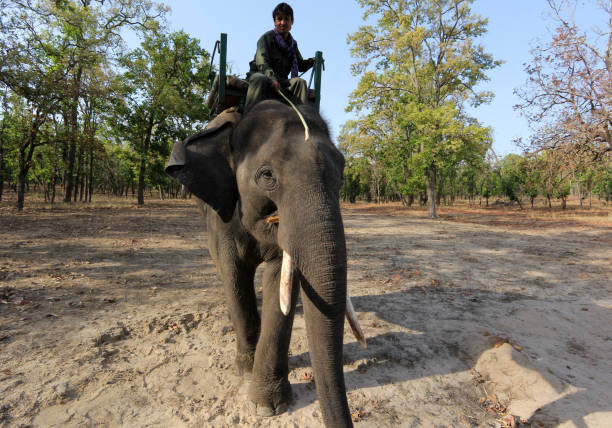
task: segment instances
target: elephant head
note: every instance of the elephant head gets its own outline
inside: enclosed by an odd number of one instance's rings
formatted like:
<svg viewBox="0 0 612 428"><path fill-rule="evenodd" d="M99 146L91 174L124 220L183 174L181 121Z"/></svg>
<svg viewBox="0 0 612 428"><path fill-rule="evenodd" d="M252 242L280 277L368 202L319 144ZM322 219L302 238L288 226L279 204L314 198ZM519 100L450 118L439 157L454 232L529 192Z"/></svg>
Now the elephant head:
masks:
<svg viewBox="0 0 612 428"><path fill-rule="evenodd" d="M325 424L329 426L350 426L351 422L346 396L342 363L343 331L344 315L347 308L347 258L344 232L339 203L339 192L343 174L344 158L332 142L326 124L314 110L307 106L299 107L309 127L309 138L305 141L303 124L295 111L281 102L265 101L258 104L241 119L211 123L207 129L175 145L167 172L186 186L192 193L214 209L219 218L238 235L244 231L255 240L263 258L289 256L300 285L311 358L314 371L317 392Z"/></svg>

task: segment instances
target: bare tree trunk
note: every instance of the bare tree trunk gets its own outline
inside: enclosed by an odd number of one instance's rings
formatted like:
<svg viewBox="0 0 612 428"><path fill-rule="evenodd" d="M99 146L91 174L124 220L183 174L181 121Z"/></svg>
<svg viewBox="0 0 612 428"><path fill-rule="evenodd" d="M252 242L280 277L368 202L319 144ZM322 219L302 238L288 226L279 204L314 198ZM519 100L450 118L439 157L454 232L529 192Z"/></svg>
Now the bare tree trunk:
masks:
<svg viewBox="0 0 612 428"><path fill-rule="evenodd" d="M22 143L19 153L19 167L17 187L17 202L16 207L19 212L23 211L25 196L27 175L30 167L35 146L32 141Z"/></svg>
<svg viewBox="0 0 612 428"><path fill-rule="evenodd" d="M51 204L53 205L55 200L56 194L56 178L57 178L54 174L51 185L52 186L51 191Z"/></svg>
<svg viewBox="0 0 612 428"><path fill-rule="evenodd" d="M0 129L0 201L2 201L4 182L5 171L4 170L4 135L5 135L4 131L6 126L5 121L6 123L6 117L3 117L2 127Z"/></svg>
<svg viewBox="0 0 612 428"><path fill-rule="evenodd" d="M429 203L429 216L432 220L437 218L436 211L436 196L435 192L436 184L436 170L434 164L427 169L426 174L426 179L427 195Z"/></svg>
<svg viewBox="0 0 612 428"><path fill-rule="evenodd" d="M76 148L78 133L78 102L80 95L80 89L82 73L82 68L80 65L74 80L74 91L72 99L73 105L68 117L69 119L70 137L68 157L68 162L66 174L66 191L64 199L65 202L70 203L72 199L72 193L74 190L74 172L76 157Z"/></svg>
<svg viewBox="0 0 612 428"><path fill-rule="evenodd" d="M69 141L68 163L66 171L65 192L64 198L64 202L70 203L72 200L72 195L74 184L74 169L76 150L76 143L72 137L70 143Z"/></svg>
<svg viewBox="0 0 612 428"><path fill-rule="evenodd" d="M18 176L17 193L17 201L16 208L20 213L23 209L24 205L25 193L25 184L27 172L26 170L25 173L23 167L20 165Z"/></svg>
<svg viewBox="0 0 612 428"><path fill-rule="evenodd" d="M86 164L85 160L84 151L82 147L80 147L79 152L79 166L78 170L79 182L79 202L82 202L84 198L84 193L86 177Z"/></svg>
<svg viewBox="0 0 612 428"><path fill-rule="evenodd" d="M153 113L151 113L144 140L142 149L140 166L139 170L138 189L138 205L140 206L144 205L144 190L145 184L146 164L153 126L154 122L154 118Z"/></svg>
<svg viewBox="0 0 612 428"><path fill-rule="evenodd" d="M82 150L79 144L78 154L76 158L76 163L77 167L76 172L74 176L73 195L73 201L76 202L78 197L79 192L80 180L82 179L81 174L81 170L82 166L81 161L81 152Z"/></svg>
<svg viewBox="0 0 612 428"><path fill-rule="evenodd" d="M90 148L89 172L89 186L88 197L88 201L90 204L92 200L93 186L93 181L94 159L94 155L93 144Z"/></svg>
<svg viewBox="0 0 612 428"><path fill-rule="evenodd" d="M4 158L4 137L5 121L5 117L3 120L2 127L0 130L0 201L2 201L4 182L5 173Z"/></svg>
<svg viewBox="0 0 612 428"><path fill-rule="evenodd" d="M87 196L85 193L86 185L86 181L87 175L83 172L81 173L80 184L79 200L81 203L84 199L86 201Z"/></svg>
<svg viewBox="0 0 612 428"><path fill-rule="evenodd" d="M84 174L84 189L82 189L81 194L84 194L84 200L86 203L88 199L89 185L89 174L87 170Z"/></svg>
<svg viewBox="0 0 612 428"><path fill-rule="evenodd" d="M18 180L16 188L17 194L17 202L16 207L19 212L23 211L27 181L27 176L32 160L34 151L37 145L36 140L39 130L45 120L45 115L39 111L34 112L36 116L30 127L27 135L22 139L19 150L19 156L18 163L19 167L18 176Z"/></svg>
<svg viewBox="0 0 612 428"><path fill-rule="evenodd" d="M1 143L0 144L0 201L2 201L4 182L4 173L5 175L4 168L4 160L3 149Z"/></svg>

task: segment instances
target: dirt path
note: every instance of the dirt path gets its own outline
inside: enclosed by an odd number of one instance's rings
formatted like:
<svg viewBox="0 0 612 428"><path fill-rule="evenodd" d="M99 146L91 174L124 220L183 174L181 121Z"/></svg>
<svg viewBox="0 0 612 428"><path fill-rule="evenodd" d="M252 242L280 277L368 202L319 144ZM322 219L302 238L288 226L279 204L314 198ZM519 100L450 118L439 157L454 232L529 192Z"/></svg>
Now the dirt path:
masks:
<svg viewBox="0 0 612 428"><path fill-rule="evenodd" d="M542 221L513 222L502 218L448 213L438 221L427 220L422 213L346 206L344 215L349 255L349 288L369 344L366 350L360 349L346 326L345 367L349 404L360 426L499 426L516 416L535 426L609 427L612 419L612 228L608 225ZM234 338L215 271L207 251L204 226L192 201L151 202L141 209L123 205L48 210L36 208L19 215L0 208L0 426L236 426L320 427L318 405L311 377L303 319L298 309L291 348L290 366L295 402L288 413L271 420L253 417L246 399L246 385L233 373Z"/></svg>

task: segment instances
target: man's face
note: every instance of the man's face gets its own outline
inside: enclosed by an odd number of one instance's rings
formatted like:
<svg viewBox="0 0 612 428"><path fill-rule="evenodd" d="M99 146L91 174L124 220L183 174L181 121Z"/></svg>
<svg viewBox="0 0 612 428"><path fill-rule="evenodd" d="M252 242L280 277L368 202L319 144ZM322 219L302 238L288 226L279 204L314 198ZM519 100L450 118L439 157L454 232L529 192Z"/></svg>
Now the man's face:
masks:
<svg viewBox="0 0 612 428"><path fill-rule="evenodd" d="M284 38L288 35L292 27L293 22L290 16L285 14L281 13L274 17L274 22L275 28Z"/></svg>

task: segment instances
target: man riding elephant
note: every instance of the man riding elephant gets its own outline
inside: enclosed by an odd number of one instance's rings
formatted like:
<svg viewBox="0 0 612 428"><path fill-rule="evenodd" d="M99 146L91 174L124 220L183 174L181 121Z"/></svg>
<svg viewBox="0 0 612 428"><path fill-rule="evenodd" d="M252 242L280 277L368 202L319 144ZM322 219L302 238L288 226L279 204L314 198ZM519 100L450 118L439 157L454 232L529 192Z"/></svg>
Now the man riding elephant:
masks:
<svg viewBox="0 0 612 428"><path fill-rule="evenodd" d="M306 82L298 77L298 73L308 71L314 64L315 58L303 59L297 44L290 32L294 21L293 10L287 3L279 3L272 12L275 28L263 34L257 42L257 49L254 60L250 62L250 70L246 77L249 84L245 104L245 111L251 109L256 103L265 99L272 98L275 92L282 91L294 104L307 104L308 92Z"/></svg>

